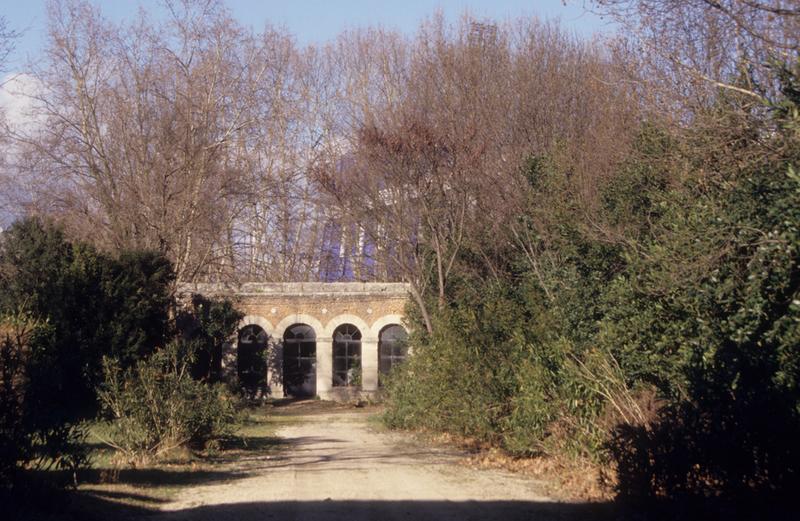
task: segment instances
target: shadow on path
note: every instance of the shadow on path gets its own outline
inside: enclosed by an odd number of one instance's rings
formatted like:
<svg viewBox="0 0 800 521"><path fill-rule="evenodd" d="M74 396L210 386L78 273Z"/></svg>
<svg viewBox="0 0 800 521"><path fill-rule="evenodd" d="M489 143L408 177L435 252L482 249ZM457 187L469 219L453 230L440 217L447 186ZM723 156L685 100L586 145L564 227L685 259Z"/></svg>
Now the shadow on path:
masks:
<svg viewBox="0 0 800 521"><path fill-rule="evenodd" d="M510 501L468 501L462 502L440 501L340 501L326 500L322 501L310 501L256 502L202 506L175 512L166 512L156 517L160 521L193 521L227 519L242 521L287 520L320 521L345 520L349 521L394 520L425 521L447 521L490 520L504 521L531 520L601 520L612 519L613 505L597 503L561 503Z"/></svg>

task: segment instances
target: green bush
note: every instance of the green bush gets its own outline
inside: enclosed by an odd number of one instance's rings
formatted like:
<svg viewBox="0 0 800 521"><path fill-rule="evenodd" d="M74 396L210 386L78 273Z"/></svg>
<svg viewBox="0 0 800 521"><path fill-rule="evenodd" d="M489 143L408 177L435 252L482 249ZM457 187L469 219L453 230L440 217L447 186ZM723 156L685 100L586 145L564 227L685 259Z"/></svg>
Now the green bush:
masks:
<svg viewBox="0 0 800 521"><path fill-rule="evenodd" d="M109 440L131 461L158 457L172 447L187 443L203 444L226 433L234 413L233 401L221 387L205 385L216 379L212 364L219 364L221 343L232 334L241 316L228 301L219 302L196 298L193 307L172 320L174 272L169 261L158 253L142 251L123 252L113 256L96 250L88 244L68 240L60 226L31 217L15 223L0 237L0 315L9 319L3 322L0 412L0 473L5 481L17 468L39 466L76 467L84 457L78 445L84 433L80 422L97 414L98 400L114 420ZM36 324L22 338L14 328L23 322L10 320L23 308L25 324ZM195 376L207 383L192 380L190 367L201 372ZM178 336L182 339L156 350Z"/></svg>
<svg viewBox="0 0 800 521"><path fill-rule="evenodd" d="M52 468L72 471L73 479L76 471L87 462L86 448L83 443L86 433L83 425L70 420L61 414L52 414L47 402L49 394L59 390L50 384L60 381L52 373L57 368L35 351L37 337L49 335L48 324L36 321L23 312L0 317L0 491L8 492L22 484L20 471L27 469L43 470Z"/></svg>
<svg viewBox="0 0 800 521"><path fill-rule="evenodd" d="M783 495L800 484L800 452L795 441L800 437L800 303L800 178L776 164L771 169L751 171L729 189L687 207L685 220L635 267L640 283L618 302L607 344L626 345L632 335L637 341L619 354L634 368L633 359L657 360L656 367L673 367L674 375L655 369L649 371L668 402L652 426L625 425L617 429L610 448L619 469L619 492L625 496L675 499L689 495L744 498ZM674 258L688 249L686 243L693 243L706 257L695 256L692 262L675 263ZM684 273L665 293L661 281L664 273ZM627 313L636 319L623 321L617 316ZM639 302L635 314L629 302Z"/></svg>
<svg viewBox="0 0 800 521"><path fill-rule="evenodd" d="M768 117L729 132L740 132L736 162L721 160L717 150L703 147L708 137L691 128L668 133L648 125L615 176L598 187L597 206L590 211L563 189L557 169L546 160L532 160L524 173L531 191L531 210L517 222L529 240L524 256L514 247L500 253L490 275L467 243L453 267L446 305L433 311L434 333L412 336L413 356L388 382L386 420L391 426L434 429L469 435L521 454L547 453L581 457L617 471L616 491L620 497L669 500L716 498L718 502L782 503L800 484L800 225L800 99L796 73L787 76L786 98ZM724 99L698 119L731 112Z"/></svg>
<svg viewBox="0 0 800 521"><path fill-rule="evenodd" d="M125 460L131 463L140 463L159 458L179 447L190 445L200 447L231 434L237 415L236 401L221 384L209 385L193 379L190 372L196 345L176 341L169 344L146 359L141 360L133 367L123 371L115 360L108 358L104 360L105 382L98 394L104 411L110 421L108 436L104 441L119 451Z"/></svg>
<svg viewBox="0 0 800 521"><path fill-rule="evenodd" d="M72 419L86 418L96 411L96 387L103 379L102 360L104 356L115 357L125 369L163 344L170 334L169 308L172 303L171 290L174 274L170 262L162 255L152 252L124 252L117 256L106 255L83 243L69 241L59 226L32 217L15 223L0 236L0 312L11 313L23 308L34 319L48 324L48 335L37 335L31 348L43 371L45 362L53 365L47 369L49 379L34 384L56 388L44 405L49 413L59 417L68 412Z"/></svg>
<svg viewBox="0 0 800 521"><path fill-rule="evenodd" d="M519 325L523 323L524 308L507 287L495 285L485 287L487 294L464 294L465 302L435 313L433 319L435 327L433 335L424 337L420 335L412 336L410 342L414 347L414 353L386 382L387 408L384 420L391 426L405 428L426 428L440 430L494 442L502 443L506 430L504 423L509 414L518 384L515 369L527 347Z"/></svg>
<svg viewBox="0 0 800 521"><path fill-rule="evenodd" d="M192 374L196 379L212 382L220 381L222 374L222 345L237 333L238 326L244 314L235 308L234 303L229 300L208 298L197 294L192 294L190 305L180 311L176 319L177 327L183 339L191 342L196 346L195 357L192 367Z"/></svg>

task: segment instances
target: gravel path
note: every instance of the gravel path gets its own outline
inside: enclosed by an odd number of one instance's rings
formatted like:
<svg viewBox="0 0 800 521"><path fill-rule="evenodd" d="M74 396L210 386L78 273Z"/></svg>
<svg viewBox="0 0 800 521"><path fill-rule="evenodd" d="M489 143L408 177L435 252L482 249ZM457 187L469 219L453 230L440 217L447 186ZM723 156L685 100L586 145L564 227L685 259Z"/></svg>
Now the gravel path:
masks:
<svg viewBox="0 0 800 521"><path fill-rule="evenodd" d="M452 449L435 448L416 442L407 435L374 431L367 422L368 414L347 410L303 416L278 431L289 447L277 454L259 456L240 461L232 469L241 477L229 481L190 488L165 507L156 519L175 520L234 519L243 521L272 519L305 521L343 519L352 520L446 520L491 519L505 520L526 519L582 519L589 514L591 505L555 503L541 494L541 483L521 476L493 470L477 470L461 464L464 455Z"/></svg>

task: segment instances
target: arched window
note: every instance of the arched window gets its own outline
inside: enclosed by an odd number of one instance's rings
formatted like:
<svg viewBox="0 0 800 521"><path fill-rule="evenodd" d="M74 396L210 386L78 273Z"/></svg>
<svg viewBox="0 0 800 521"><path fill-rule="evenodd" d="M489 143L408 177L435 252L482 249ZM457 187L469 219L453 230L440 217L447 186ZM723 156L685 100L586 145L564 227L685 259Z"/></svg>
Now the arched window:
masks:
<svg viewBox="0 0 800 521"><path fill-rule="evenodd" d="M305 324L295 324L286 329L284 334L283 353L283 376L285 393L292 396L314 396L316 392L316 336L313 328Z"/></svg>
<svg viewBox="0 0 800 521"><path fill-rule="evenodd" d="M239 330L237 352L237 372L241 385L248 391L254 392L265 384L267 367L266 358L266 349L269 336L259 325L248 325Z"/></svg>
<svg viewBox="0 0 800 521"><path fill-rule="evenodd" d="M406 331L402 326L394 324L386 327L381 330L379 334L379 376L388 375L392 368L403 362L406 358L408 349L407 342L408 335Z"/></svg>
<svg viewBox="0 0 800 521"><path fill-rule="evenodd" d="M333 340L333 386L361 386L361 333L356 327L350 324L343 324L334 331Z"/></svg>

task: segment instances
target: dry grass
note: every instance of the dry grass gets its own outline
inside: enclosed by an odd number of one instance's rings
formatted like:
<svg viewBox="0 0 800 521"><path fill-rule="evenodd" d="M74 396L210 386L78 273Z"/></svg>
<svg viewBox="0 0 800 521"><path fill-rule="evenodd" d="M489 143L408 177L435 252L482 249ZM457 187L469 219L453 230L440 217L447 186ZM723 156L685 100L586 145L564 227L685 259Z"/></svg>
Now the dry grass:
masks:
<svg viewBox="0 0 800 521"><path fill-rule="evenodd" d="M366 403L337 403L311 399L306 400L279 400L249 410L246 419L237 427L236 436L204 451L195 451L183 448L172 451L157 463L136 467L122 464L113 450L94 441L91 447L92 467L81 474L79 486L66 515L60 515L58 519L122 519L141 516L158 509L173 499L184 489L206 483L230 481L247 476L247 465L241 465L242 461L255 461L259 458L268 457L283 446L274 433L282 426L303 421L302 416L357 409L368 413L380 410L378 406Z"/></svg>
<svg viewBox="0 0 800 521"><path fill-rule="evenodd" d="M549 495L558 499L570 501L607 501L613 497L604 471L593 462L576 458L547 456L521 457L511 455L501 449L491 448L469 457L466 463L478 468L497 468L535 477L544 481L545 490Z"/></svg>
<svg viewBox="0 0 800 521"><path fill-rule="evenodd" d="M464 460L464 464L474 468L497 469L518 473L541 480L546 493L553 498L565 501L600 502L609 500L613 498L611 477L606 469L589 460L568 456L553 456L545 455L525 457L512 454L489 443L463 436L446 433L419 430L412 433L432 444L455 446L469 454Z"/></svg>
<svg viewBox="0 0 800 521"><path fill-rule="evenodd" d="M362 410L366 412L380 412L384 407L380 404L364 400L356 400L349 402L338 402L315 399L284 399L275 401L270 404L270 414L274 416L283 417L301 416L315 414L323 414L327 412L334 412L350 410Z"/></svg>
<svg viewBox="0 0 800 521"><path fill-rule="evenodd" d="M66 508L59 507L58 512L32 512L30 517L36 519L78 519L97 520L134 518L151 513L170 501L184 489L206 483L230 481L243 477L247 471L236 464L244 458L267 457L281 448L280 440L275 437L276 430L283 423L294 421L293 418L273 414L270 406L249 409L246 419L237 427L236 436L203 451L196 451L183 448L173 451L157 463L137 467L121 464L113 450L90 439L91 467L79 473L80 484L75 492L70 494Z"/></svg>

